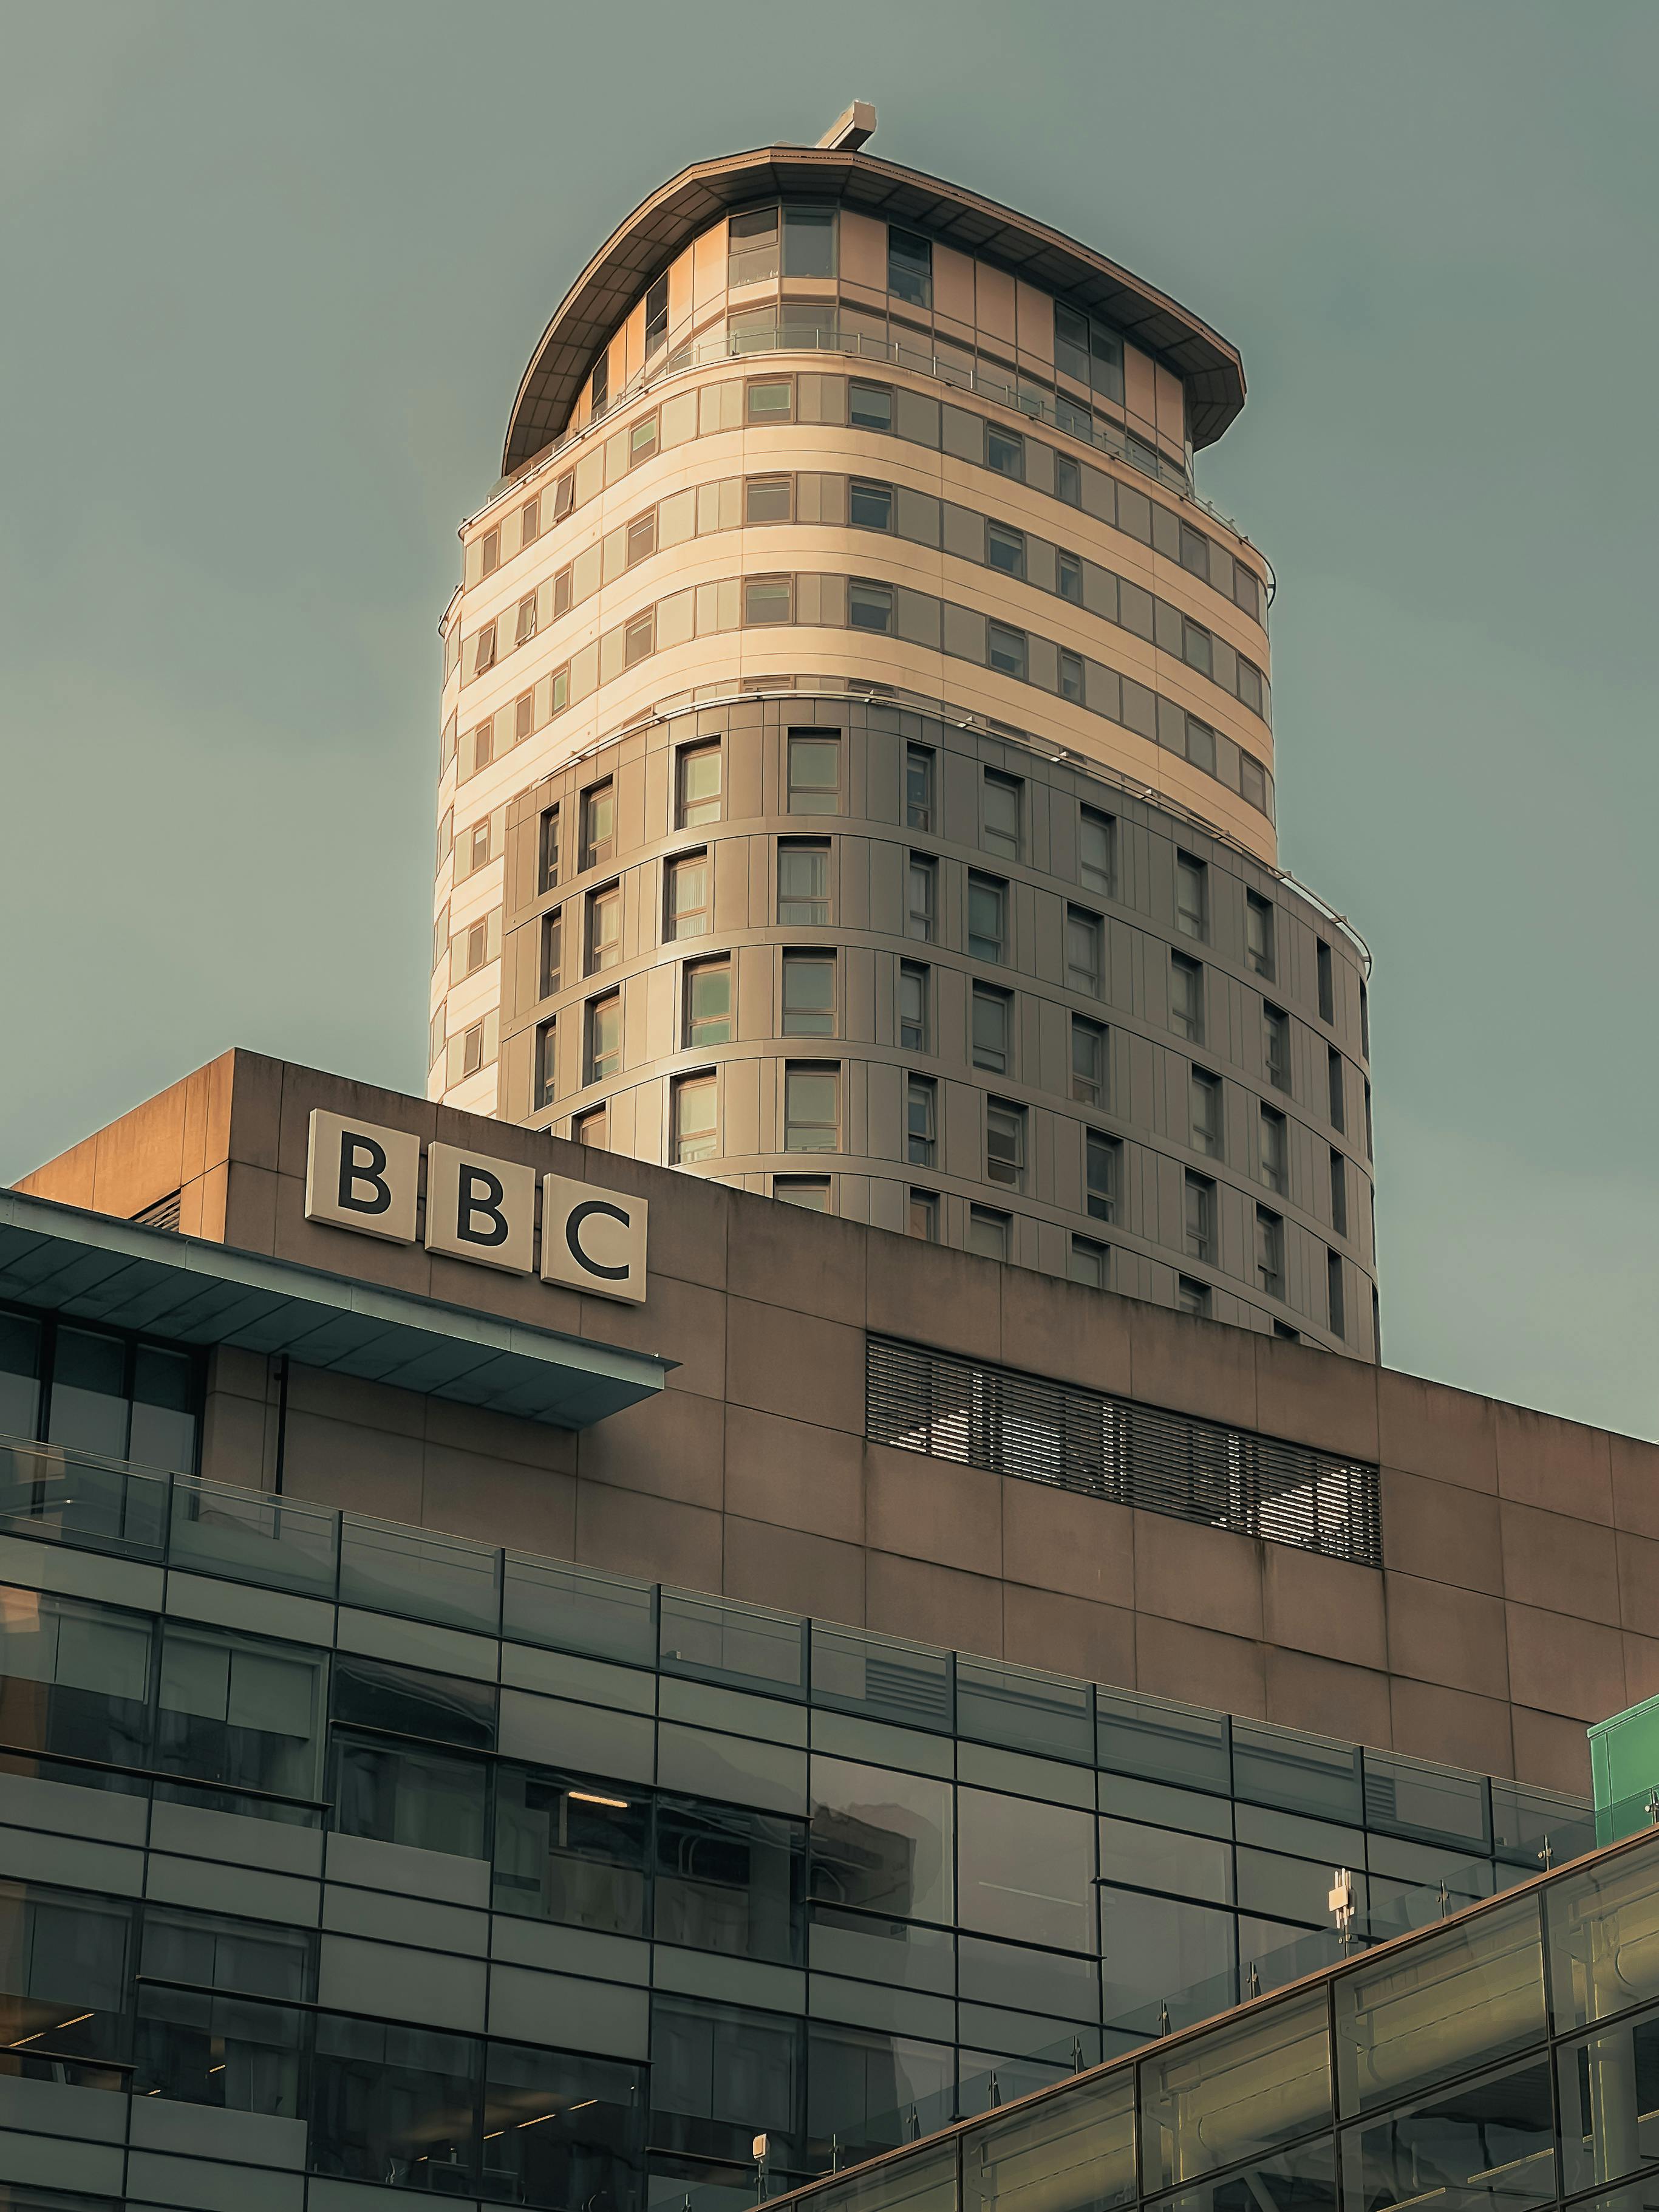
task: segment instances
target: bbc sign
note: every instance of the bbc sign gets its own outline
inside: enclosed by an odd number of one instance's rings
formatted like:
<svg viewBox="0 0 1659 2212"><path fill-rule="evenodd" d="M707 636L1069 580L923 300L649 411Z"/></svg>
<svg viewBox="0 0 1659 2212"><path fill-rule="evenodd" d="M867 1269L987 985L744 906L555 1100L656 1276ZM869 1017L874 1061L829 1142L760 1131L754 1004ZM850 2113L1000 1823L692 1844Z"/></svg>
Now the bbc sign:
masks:
<svg viewBox="0 0 1659 2212"><path fill-rule="evenodd" d="M542 1176L539 1254L537 1249L537 1171L532 1168L435 1142L428 1146L424 1241L426 1250L564 1285L596 1295L642 1304L646 1296L647 1200L550 1174ZM416 1243L422 1140L413 1133L349 1119L319 1108L310 1116L305 1212L306 1218L406 1245Z"/></svg>

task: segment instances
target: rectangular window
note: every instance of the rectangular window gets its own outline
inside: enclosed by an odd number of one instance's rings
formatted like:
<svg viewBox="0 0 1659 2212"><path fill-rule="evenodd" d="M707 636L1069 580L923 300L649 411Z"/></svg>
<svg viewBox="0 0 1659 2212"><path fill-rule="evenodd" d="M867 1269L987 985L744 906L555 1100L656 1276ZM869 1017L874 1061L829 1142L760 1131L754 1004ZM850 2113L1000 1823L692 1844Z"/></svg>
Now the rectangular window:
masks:
<svg viewBox="0 0 1659 2212"><path fill-rule="evenodd" d="M589 894L587 903L587 925L585 972L590 975L617 964L621 957L622 895L619 885L614 884Z"/></svg>
<svg viewBox="0 0 1659 2212"><path fill-rule="evenodd" d="M1003 574L1023 580L1026 572L1026 551L1024 533L1020 531L992 520L987 526L987 562L991 568Z"/></svg>
<svg viewBox="0 0 1659 2212"><path fill-rule="evenodd" d="M630 568L654 553L656 550L656 510L653 507L633 518L627 526L625 541L625 562Z"/></svg>
<svg viewBox="0 0 1659 2212"><path fill-rule="evenodd" d="M787 623L792 618L792 579L785 574L747 579L744 585L744 622L745 626L765 626Z"/></svg>
<svg viewBox="0 0 1659 2212"><path fill-rule="evenodd" d="M773 1194L776 1200L807 1210L827 1214L830 1210L830 1187L829 1179L825 1177L774 1176Z"/></svg>
<svg viewBox="0 0 1659 2212"><path fill-rule="evenodd" d="M556 1087L556 1061L557 1024L556 1019L550 1019L538 1025L536 1035L532 1087L535 1108L538 1109L554 1103Z"/></svg>
<svg viewBox="0 0 1659 2212"><path fill-rule="evenodd" d="M704 962L688 967L685 972L684 1038L686 1048L696 1048L731 1042L732 1033L732 972L729 960Z"/></svg>
<svg viewBox="0 0 1659 2212"><path fill-rule="evenodd" d="M1334 1233L1346 1237L1348 1232L1347 1183L1344 1155L1338 1149L1331 1148L1329 1154L1329 1186L1332 1222Z"/></svg>
<svg viewBox="0 0 1659 2212"><path fill-rule="evenodd" d="M484 1065L484 1044L483 1023L472 1024L463 1034L460 1042L459 1078L464 1079L478 1073Z"/></svg>
<svg viewBox="0 0 1659 2212"><path fill-rule="evenodd" d="M838 1148L839 1105L839 1066L835 1063L787 1064L785 1082L785 1151L833 1151Z"/></svg>
<svg viewBox="0 0 1659 2212"><path fill-rule="evenodd" d="M598 417L605 412L609 404L609 349L601 353L592 369L590 385L590 418Z"/></svg>
<svg viewBox="0 0 1659 2212"><path fill-rule="evenodd" d="M937 873L935 862L928 856L911 854L907 868L907 935L920 941L933 941L935 932Z"/></svg>
<svg viewBox="0 0 1659 2212"><path fill-rule="evenodd" d="M778 848L778 921L786 926L827 926L831 919L828 876L830 854L827 842L781 840Z"/></svg>
<svg viewBox="0 0 1659 2212"><path fill-rule="evenodd" d="M1170 957L1170 1020L1173 1031L1190 1042L1203 1043L1204 1038L1203 969L1200 964L1173 951Z"/></svg>
<svg viewBox="0 0 1659 2212"><path fill-rule="evenodd" d="M707 851L679 856L667 863L665 922L665 941L675 941L708 934L711 927L711 871Z"/></svg>
<svg viewBox="0 0 1659 2212"><path fill-rule="evenodd" d="M986 1170L988 1181L1018 1188L1023 1187L1025 1161L1025 1114L1022 1108L1004 1101L990 1099L987 1105Z"/></svg>
<svg viewBox="0 0 1659 2212"><path fill-rule="evenodd" d="M888 234L888 291L909 304L922 308L932 307L932 251L930 240L890 224Z"/></svg>
<svg viewBox="0 0 1659 2212"><path fill-rule="evenodd" d="M924 1054L931 1051L930 992L930 970L923 964L906 961L900 963L898 982L898 1035L901 1049Z"/></svg>
<svg viewBox="0 0 1659 2212"><path fill-rule="evenodd" d="M620 1072L622 1012L619 994L614 993L588 1004L587 1082L609 1080Z"/></svg>
<svg viewBox="0 0 1659 2212"><path fill-rule="evenodd" d="M750 424L760 428L770 423L786 422L793 419L793 380L787 378L750 380L746 387L746 416Z"/></svg>
<svg viewBox="0 0 1659 2212"><path fill-rule="evenodd" d="M787 742L787 811L792 814L835 814L838 810L840 752L839 738L832 732L791 731Z"/></svg>
<svg viewBox="0 0 1659 2212"><path fill-rule="evenodd" d="M1206 676L1211 675L1212 665L1212 643L1211 634L1202 626L1185 619L1182 625L1183 658L1187 665Z"/></svg>
<svg viewBox="0 0 1659 2212"><path fill-rule="evenodd" d="M893 633L894 599L892 586L871 580L850 579L848 585L848 625L853 629L886 636Z"/></svg>
<svg viewBox="0 0 1659 2212"><path fill-rule="evenodd" d="M893 495L890 485L854 477L848 487L848 520L853 526L890 532L893 524Z"/></svg>
<svg viewBox="0 0 1659 2212"><path fill-rule="evenodd" d="M1070 1239L1068 1275L1072 1282L1103 1290L1109 1286L1109 1248L1091 1239L1075 1236Z"/></svg>
<svg viewBox="0 0 1659 2212"><path fill-rule="evenodd" d="M520 695L514 703L514 744L521 743L532 734L533 727L534 708L534 698L533 690Z"/></svg>
<svg viewBox="0 0 1659 2212"><path fill-rule="evenodd" d="M486 577L493 574L499 566L500 557L500 531L493 529L485 534L482 544L482 574Z"/></svg>
<svg viewBox="0 0 1659 2212"><path fill-rule="evenodd" d="M1107 1105L1106 1058L1106 1031L1098 1024L1074 1014L1071 1019L1072 1097L1079 1103L1102 1107Z"/></svg>
<svg viewBox="0 0 1659 2212"><path fill-rule="evenodd" d="M1370 1054L1369 1019L1369 994L1366 982L1363 975L1359 981L1359 999L1362 1054L1368 1060Z"/></svg>
<svg viewBox="0 0 1659 2212"><path fill-rule="evenodd" d="M522 646L533 639L537 632L538 603L537 596L533 592L522 599L517 608L515 625L515 645Z"/></svg>
<svg viewBox="0 0 1659 2212"><path fill-rule="evenodd" d="M1190 1278L1180 1276L1177 1284L1177 1307L1181 1312L1207 1317L1211 1310L1211 1294L1208 1286Z"/></svg>
<svg viewBox="0 0 1659 2212"><path fill-rule="evenodd" d="M613 855L615 842L615 792L613 784L607 781L587 789L582 795L580 866L582 869L605 864Z"/></svg>
<svg viewBox="0 0 1659 2212"><path fill-rule="evenodd" d="M928 831L933 828L935 756L932 749L909 744L905 752L905 819L907 828Z"/></svg>
<svg viewBox="0 0 1659 2212"><path fill-rule="evenodd" d="M716 1079L712 1073L680 1079L673 1086L673 1158L678 1164L690 1164L714 1157L717 1152Z"/></svg>
<svg viewBox="0 0 1659 2212"><path fill-rule="evenodd" d="M836 1029L836 957L811 952L787 952L783 955L781 1012L784 1036L832 1036Z"/></svg>
<svg viewBox="0 0 1659 2212"><path fill-rule="evenodd" d="M1216 1216L1216 1186L1211 1179L1189 1172L1184 1177L1184 1224L1185 1250L1190 1257L1212 1264L1215 1257Z"/></svg>
<svg viewBox="0 0 1659 2212"><path fill-rule="evenodd" d="M854 379L848 384L848 421L850 426L886 432L891 432L893 422L893 403L891 387Z"/></svg>
<svg viewBox="0 0 1659 2212"><path fill-rule="evenodd" d="M601 1150L608 1149L608 1108L601 1105L575 1118L572 1126L572 1139L575 1143Z"/></svg>
<svg viewBox="0 0 1659 2212"><path fill-rule="evenodd" d="M573 568L568 566L556 574L554 579L553 595L553 612L556 618L568 612L573 603Z"/></svg>
<svg viewBox="0 0 1659 2212"><path fill-rule="evenodd" d="M1080 703L1084 701L1085 685L1084 665L1081 657L1063 648L1059 653L1059 667L1058 678L1060 696L1067 701Z"/></svg>
<svg viewBox="0 0 1659 2212"><path fill-rule="evenodd" d="M1273 1086L1289 1093L1291 1088L1289 1018L1283 1011L1264 1002L1263 1008L1264 1063L1267 1079Z"/></svg>
<svg viewBox="0 0 1659 2212"><path fill-rule="evenodd" d="M1204 1156L1219 1158L1223 1152L1223 1087L1220 1077L1194 1067L1189 1073L1189 1115L1192 1149Z"/></svg>
<svg viewBox="0 0 1659 2212"><path fill-rule="evenodd" d="M477 635L474 668L475 676L481 675L494 665L496 659L497 640L496 624L493 622L482 628Z"/></svg>
<svg viewBox="0 0 1659 2212"><path fill-rule="evenodd" d="M1060 372L1087 386L1090 380L1089 360L1089 324L1086 317L1057 302L1054 307L1054 364Z"/></svg>
<svg viewBox="0 0 1659 2212"><path fill-rule="evenodd" d="M1074 507L1080 507L1082 503L1081 465L1069 456L1057 454L1055 458L1055 494L1060 501Z"/></svg>
<svg viewBox="0 0 1659 2212"><path fill-rule="evenodd" d="M988 659L991 668L1024 681L1027 672L1027 647L1025 634L1022 630L993 621L988 624Z"/></svg>
<svg viewBox="0 0 1659 2212"><path fill-rule="evenodd" d="M1341 1053L1336 1047L1329 1047L1328 1050L1328 1113L1331 1125L1340 1132L1346 1128L1344 1072Z"/></svg>
<svg viewBox="0 0 1659 2212"><path fill-rule="evenodd" d="M1061 550L1057 555L1057 586L1060 597L1076 605L1083 605L1083 584L1080 559L1075 554Z"/></svg>
<svg viewBox="0 0 1659 2212"><path fill-rule="evenodd" d="M969 1208L968 1249L976 1255L1006 1261L1009 1256L1011 1222L1006 1215L990 1209L975 1206Z"/></svg>
<svg viewBox="0 0 1659 2212"><path fill-rule="evenodd" d="M721 816L722 781L721 750L718 744L684 747L678 757L678 825L684 829L719 820Z"/></svg>
<svg viewBox="0 0 1659 2212"><path fill-rule="evenodd" d="M988 769L983 773L983 825L981 841L984 848L1007 859L1018 860L1020 851L1022 784L1017 780Z"/></svg>
<svg viewBox="0 0 1659 2212"><path fill-rule="evenodd" d="M994 471L1018 481L1024 481L1025 473L1024 442L1020 434L1004 431L987 423L987 465Z"/></svg>
<svg viewBox="0 0 1659 2212"><path fill-rule="evenodd" d="M1346 1335L1346 1322L1343 1269L1341 1257L1335 1250L1327 1250L1327 1268L1328 1310L1331 1333L1340 1338Z"/></svg>
<svg viewBox="0 0 1659 2212"><path fill-rule="evenodd" d="M744 485L744 520L747 525L787 523L792 520L793 479L789 476L750 477Z"/></svg>
<svg viewBox="0 0 1659 2212"><path fill-rule="evenodd" d="M1255 1261L1258 1287L1269 1296L1282 1300L1285 1295L1284 1223L1280 1215L1258 1206L1255 1218Z"/></svg>
<svg viewBox="0 0 1659 2212"><path fill-rule="evenodd" d="M909 1191L906 1231L908 1236L932 1243L939 1243L939 1199L935 1193L913 1188Z"/></svg>
<svg viewBox="0 0 1659 2212"><path fill-rule="evenodd" d="M1372 1116L1372 1096L1370 1081L1368 1077L1364 1083L1364 1104L1366 1152L1368 1159L1375 1158Z"/></svg>
<svg viewBox="0 0 1659 2212"><path fill-rule="evenodd" d="M1007 884L997 879L970 872L968 880L968 949L971 957L1000 964L1004 962L1006 950L1006 921Z"/></svg>
<svg viewBox="0 0 1659 2212"><path fill-rule="evenodd" d="M937 1104L936 1086L931 1079L912 1075L907 1084L907 1158L909 1164L931 1166L935 1164L937 1140Z"/></svg>
<svg viewBox="0 0 1659 2212"><path fill-rule="evenodd" d="M539 533L539 498L532 498L520 510L520 546L526 546L534 542Z"/></svg>
<svg viewBox="0 0 1659 2212"><path fill-rule="evenodd" d="M1117 1218L1121 1150L1121 1140L1091 1127L1085 1131L1085 1211L1092 1218L1111 1223Z"/></svg>
<svg viewBox="0 0 1659 2212"><path fill-rule="evenodd" d="M1007 994L975 983L972 992L971 1053L973 1065L995 1073L1009 1073L1012 1062L1012 1002Z"/></svg>
<svg viewBox="0 0 1659 2212"><path fill-rule="evenodd" d="M1066 930L1066 988L1096 997L1102 995L1103 976L1103 925L1099 916L1080 908L1067 906Z"/></svg>
<svg viewBox="0 0 1659 2212"><path fill-rule="evenodd" d="M562 910L555 908L544 916L541 942L541 996L550 996L560 989L562 982Z"/></svg>
<svg viewBox="0 0 1659 2212"><path fill-rule="evenodd" d="M574 501L574 474L573 471L568 472L558 480L554 491L554 521L562 520L573 511Z"/></svg>
<svg viewBox="0 0 1659 2212"><path fill-rule="evenodd" d="M1334 1024L1334 964L1330 944L1322 939L1316 941L1317 994L1320 1018L1328 1025Z"/></svg>
<svg viewBox="0 0 1659 2212"><path fill-rule="evenodd" d="M648 287L645 298L645 323L644 337L645 353L647 359L661 345L666 342L669 321L669 278L665 272Z"/></svg>
<svg viewBox="0 0 1659 2212"><path fill-rule="evenodd" d="M787 207L784 212L784 245L783 273L785 276L832 277L836 274L836 210L830 205Z"/></svg>
<svg viewBox="0 0 1659 2212"><path fill-rule="evenodd" d="M1268 900L1253 892L1246 892L1246 960L1249 971L1271 981L1275 975L1275 939L1273 908Z"/></svg>
<svg viewBox="0 0 1659 2212"><path fill-rule="evenodd" d="M1287 1126L1284 1115L1265 1104L1260 1108L1259 1134L1260 1178L1267 1188L1281 1196L1288 1193L1287 1147Z"/></svg>
<svg viewBox="0 0 1659 2212"><path fill-rule="evenodd" d="M779 209L774 206L732 216L728 226L728 289L738 289L752 283L775 278L779 274Z"/></svg>
<svg viewBox="0 0 1659 2212"><path fill-rule="evenodd" d="M491 821L486 817L471 826L469 835L469 848L471 872L475 872L488 865L491 859Z"/></svg>
<svg viewBox="0 0 1659 2212"><path fill-rule="evenodd" d="M1200 942L1208 940L1208 888L1206 864L1188 854L1176 853L1176 918L1178 932Z"/></svg>
<svg viewBox="0 0 1659 2212"><path fill-rule="evenodd" d="M1079 878L1082 884L1110 897L1115 892L1115 818L1085 806L1080 810L1079 845Z"/></svg>

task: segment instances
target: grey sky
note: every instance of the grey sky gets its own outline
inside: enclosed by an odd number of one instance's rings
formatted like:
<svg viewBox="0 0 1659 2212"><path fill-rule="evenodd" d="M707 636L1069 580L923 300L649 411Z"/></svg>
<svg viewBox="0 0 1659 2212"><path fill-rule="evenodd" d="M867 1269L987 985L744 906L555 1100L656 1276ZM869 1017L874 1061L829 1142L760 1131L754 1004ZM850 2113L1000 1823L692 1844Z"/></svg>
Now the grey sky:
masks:
<svg viewBox="0 0 1659 2212"><path fill-rule="evenodd" d="M550 311L604 234L659 180L694 157L817 131L854 94L879 106L878 153L968 183L1072 231L1171 291L1241 346L1252 396L1200 481L1275 562L1275 714L1284 860L1356 921L1372 945L1382 1310L1389 1363L1651 1437L1656 1434L1654 1107L1656 428L1659 245L1659 11L1650 4L1026 4L839 0L837 5L192 4L5 3L0 28L0 785L6 963L0 1176L10 1178L233 1042L417 1091L422 1089L437 668L434 627L456 574L455 524L494 481L508 402Z"/></svg>

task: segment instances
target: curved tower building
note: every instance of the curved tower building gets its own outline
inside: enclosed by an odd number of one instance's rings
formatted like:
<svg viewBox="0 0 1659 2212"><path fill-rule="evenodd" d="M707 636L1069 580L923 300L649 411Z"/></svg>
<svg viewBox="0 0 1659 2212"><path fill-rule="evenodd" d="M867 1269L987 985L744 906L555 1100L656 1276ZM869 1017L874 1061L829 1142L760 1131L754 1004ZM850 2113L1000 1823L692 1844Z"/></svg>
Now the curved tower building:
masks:
<svg viewBox="0 0 1659 2212"><path fill-rule="evenodd" d="M512 406L499 484L463 529L463 580L445 615L430 1094L788 1200L1366 1358L1377 1357L1364 945L1343 921L1278 866L1265 558L1197 496L1192 465L1242 410L1245 380L1236 349L1164 293L1040 222L861 150L874 114L857 106L815 148L776 146L696 164L656 191L600 248L549 323Z"/></svg>

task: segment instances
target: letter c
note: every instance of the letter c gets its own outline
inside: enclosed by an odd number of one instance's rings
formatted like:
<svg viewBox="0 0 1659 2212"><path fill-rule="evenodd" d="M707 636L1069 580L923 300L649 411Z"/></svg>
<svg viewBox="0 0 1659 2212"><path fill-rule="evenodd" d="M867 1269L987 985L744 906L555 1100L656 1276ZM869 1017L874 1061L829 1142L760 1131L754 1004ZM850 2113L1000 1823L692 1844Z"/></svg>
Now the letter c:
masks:
<svg viewBox="0 0 1659 2212"><path fill-rule="evenodd" d="M592 1275L608 1280L624 1280L631 1272L629 1266L605 1266L595 1260L583 1249L578 1231L590 1216L601 1216L611 1218L629 1228L629 1217L624 1210L606 1201L586 1201L574 1208L567 1219L565 1234L568 1249L575 1262Z"/></svg>

